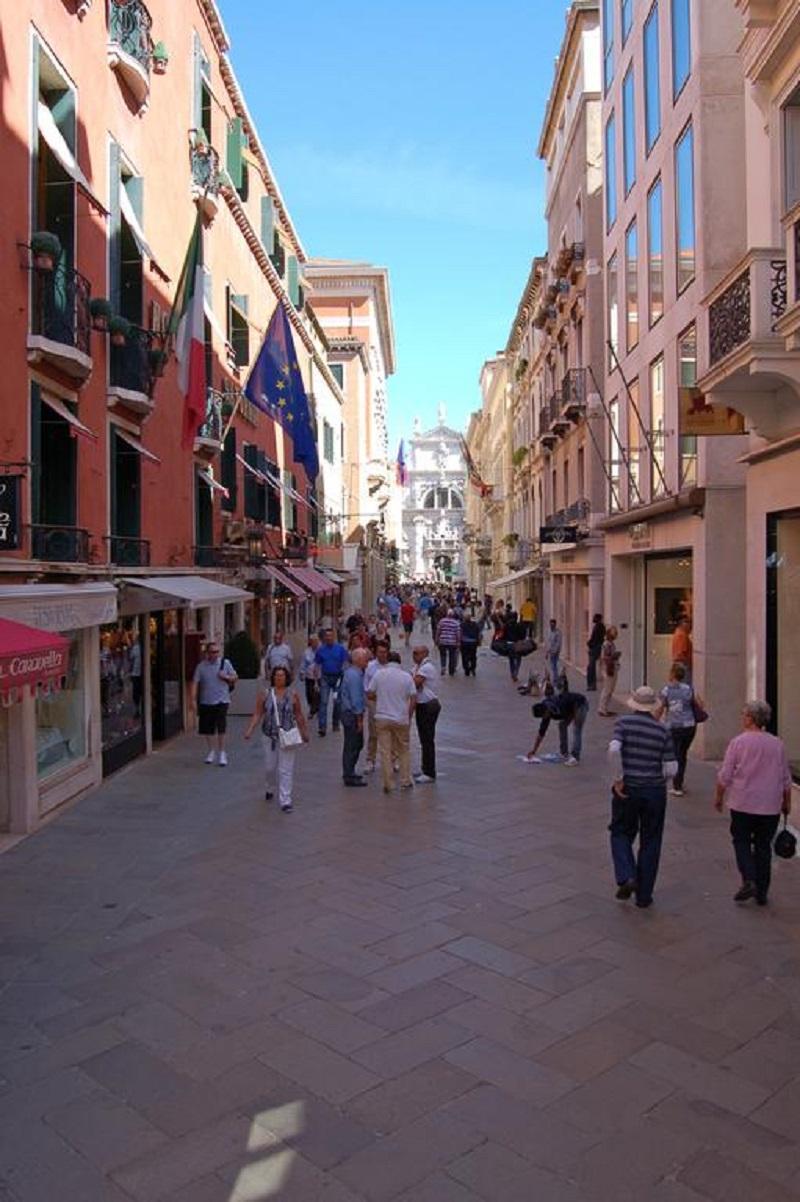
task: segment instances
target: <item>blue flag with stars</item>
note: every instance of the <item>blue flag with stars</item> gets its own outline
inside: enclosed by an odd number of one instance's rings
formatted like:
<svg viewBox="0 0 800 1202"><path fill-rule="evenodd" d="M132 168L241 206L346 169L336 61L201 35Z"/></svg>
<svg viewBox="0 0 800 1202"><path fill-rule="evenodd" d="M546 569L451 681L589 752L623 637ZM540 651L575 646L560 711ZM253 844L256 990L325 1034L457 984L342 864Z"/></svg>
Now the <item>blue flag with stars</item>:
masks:
<svg viewBox="0 0 800 1202"><path fill-rule="evenodd" d="M253 405L275 420L292 439L295 461L303 465L311 483L315 480L319 472L319 460L308 400L295 350L287 313L283 305L279 303L269 323L263 343L244 388L244 394Z"/></svg>

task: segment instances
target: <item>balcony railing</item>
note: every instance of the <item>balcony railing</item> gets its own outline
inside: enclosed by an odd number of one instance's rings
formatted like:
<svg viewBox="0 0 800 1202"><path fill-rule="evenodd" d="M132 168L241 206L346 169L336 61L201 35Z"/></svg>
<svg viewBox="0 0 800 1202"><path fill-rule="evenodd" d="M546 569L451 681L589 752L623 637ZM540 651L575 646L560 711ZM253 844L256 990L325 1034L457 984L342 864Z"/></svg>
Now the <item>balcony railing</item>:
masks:
<svg viewBox="0 0 800 1202"><path fill-rule="evenodd" d="M284 558L299 560L304 560L308 558L309 554L309 541L306 537L288 533L282 551Z"/></svg>
<svg viewBox="0 0 800 1202"><path fill-rule="evenodd" d="M224 395L215 389L208 388L206 399L206 419L198 428L197 437L210 442L221 443L223 438L225 422L223 415Z"/></svg>
<svg viewBox="0 0 800 1202"><path fill-rule="evenodd" d="M77 271L57 265L54 270L46 271L36 268L32 269L32 297L31 330L32 334L77 351L88 357L91 352L90 340L91 322L89 307L91 292L89 281Z"/></svg>
<svg viewBox="0 0 800 1202"><path fill-rule="evenodd" d="M218 153L212 146L203 139L199 140L199 130L190 130L190 158L193 195L195 199L200 199L205 201L210 198L215 201L219 193L220 181L219 177L220 169L220 161Z"/></svg>
<svg viewBox="0 0 800 1202"><path fill-rule="evenodd" d="M89 533L86 529L70 526L35 524L30 526L31 534L31 558L53 562L70 563L88 563L89 553Z"/></svg>
<svg viewBox="0 0 800 1202"><path fill-rule="evenodd" d="M582 368L574 368L567 371L562 382L561 398L562 410L571 420L579 416L585 411L586 399L586 370Z"/></svg>
<svg viewBox="0 0 800 1202"><path fill-rule="evenodd" d="M142 0L109 0L109 40L120 47L123 52L136 61L149 76L152 47L151 31L152 19L148 9Z"/></svg>
<svg viewBox="0 0 800 1202"><path fill-rule="evenodd" d="M761 341L774 337L774 325L785 313L787 302L787 269L786 258L773 251L755 250L750 252L749 261L708 305L709 331L709 360L712 367L734 351L752 341Z"/></svg>
<svg viewBox="0 0 800 1202"><path fill-rule="evenodd" d="M203 567L231 568L241 566L247 562L248 550L246 546L206 545L194 546L194 562L196 566Z"/></svg>
<svg viewBox="0 0 800 1202"><path fill-rule="evenodd" d="M109 380L112 388L138 394L150 400L154 383L153 368L150 355L151 345L151 336L149 332L139 327L132 326L127 333L125 343L121 345L110 344Z"/></svg>
<svg viewBox="0 0 800 1202"><path fill-rule="evenodd" d="M119 535L106 536L109 547L110 562L114 565L128 567L145 567L150 565L150 540Z"/></svg>

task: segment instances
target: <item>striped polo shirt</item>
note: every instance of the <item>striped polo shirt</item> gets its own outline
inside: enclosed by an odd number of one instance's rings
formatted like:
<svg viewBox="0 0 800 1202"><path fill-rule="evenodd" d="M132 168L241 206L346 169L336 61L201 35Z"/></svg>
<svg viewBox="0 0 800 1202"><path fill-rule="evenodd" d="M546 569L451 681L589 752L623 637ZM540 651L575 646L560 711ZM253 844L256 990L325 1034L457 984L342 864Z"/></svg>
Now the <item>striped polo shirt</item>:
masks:
<svg viewBox="0 0 800 1202"><path fill-rule="evenodd" d="M436 640L439 645L457 645L460 640L461 627L457 619L448 617L444 617L439 621L436 632Z"/></svg>
<svg viewBox="0 0 800 1202"><path fill-rule="evenodd" d="M664 784L664 764L675 759L675 752L671 732L651 715L643 712L633 712L620 717L614 725L613 740L620 743L624 780L649 784Z"/></svg>

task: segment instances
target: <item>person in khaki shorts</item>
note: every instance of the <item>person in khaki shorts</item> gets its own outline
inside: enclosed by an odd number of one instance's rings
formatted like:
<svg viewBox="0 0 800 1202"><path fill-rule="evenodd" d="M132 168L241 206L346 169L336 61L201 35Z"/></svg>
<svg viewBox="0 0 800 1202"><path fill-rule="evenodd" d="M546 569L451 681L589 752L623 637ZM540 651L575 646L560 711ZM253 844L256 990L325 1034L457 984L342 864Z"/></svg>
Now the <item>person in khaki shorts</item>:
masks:
<svg viewBox="0 0 800 1202"><path fill-rule="evenodd" d="M367 714L368 720L366 772L370 773L374 772L377 760L378 743L374 694L371 690L375 674L389 663L390 647L388 641L378 639L375 644L375 657L368 663L364 677L364 685L367 696Z"/></svg>
<svg viewBox="0 0 800 1202"><path fill-rule="evenodd" d="M375 700L375 721L380 752L384 794L392 793L393 761L397 759L399 766L401 791L413 788L410 770L410 724L416 703L416 689L412 676L398 664L391 661L376 673L372 680L368 699Z"/></svg>

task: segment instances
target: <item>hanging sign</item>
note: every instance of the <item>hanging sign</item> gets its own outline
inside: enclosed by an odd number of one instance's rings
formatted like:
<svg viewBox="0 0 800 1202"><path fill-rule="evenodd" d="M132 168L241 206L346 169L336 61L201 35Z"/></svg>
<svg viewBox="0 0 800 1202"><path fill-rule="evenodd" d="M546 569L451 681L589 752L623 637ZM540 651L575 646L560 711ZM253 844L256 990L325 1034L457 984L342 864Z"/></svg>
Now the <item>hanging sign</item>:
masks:
<svg viewBox="0 0 800 1202"><path fill-rule="evenodd" d="M0 480L0 551L9 550L16 550L20 547L21 537L21 508L20 504L21 490L20 486L22 475L1 475Z"/></svg>
<svg viewBox="0 0 800 1202"><path fill-rule="evenodd" d="M745 433L745 420L743 415L734 409L721 404L709 404L705 395L698 388L680 388L679 393L680 415L680 430L682 435L706 436L715 435L740 435Z"/></svg>

